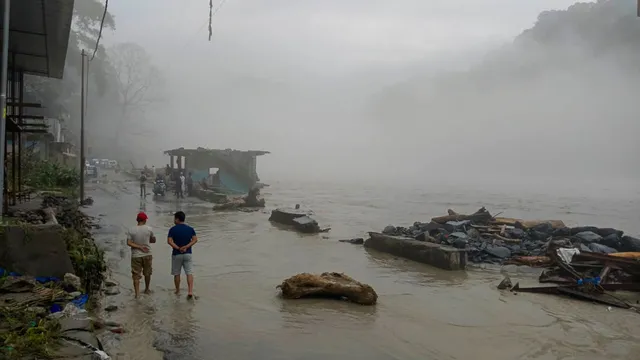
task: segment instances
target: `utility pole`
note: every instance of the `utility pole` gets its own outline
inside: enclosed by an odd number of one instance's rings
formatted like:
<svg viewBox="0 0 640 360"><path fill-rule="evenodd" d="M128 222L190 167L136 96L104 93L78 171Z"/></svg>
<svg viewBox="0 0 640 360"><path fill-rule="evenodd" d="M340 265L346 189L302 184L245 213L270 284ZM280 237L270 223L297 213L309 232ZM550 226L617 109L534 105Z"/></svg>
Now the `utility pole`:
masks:
<svg viewBox="0 0 640 360"><path fill-rule="evenodd" d="M6 127L7 89L8 62L9 44L10 22L10 0L4 0L3 17L3 30L1 64L0 105L2 113L0 124L0 202L0 206L4 211L4 206L5 166L5 159ZM14 102L17 101L14 93Z"/></svg>
<svg viewBox="0 0 640 360"><path fill-rule="evenodd" d="M86 56L84 48L81 53L81 59L82 63L81 68L81 112L80 143L80 164L80 202L82 203L84 200L85 191L84 187L85 169L84 136L85 104L85 60Z"/></svg>

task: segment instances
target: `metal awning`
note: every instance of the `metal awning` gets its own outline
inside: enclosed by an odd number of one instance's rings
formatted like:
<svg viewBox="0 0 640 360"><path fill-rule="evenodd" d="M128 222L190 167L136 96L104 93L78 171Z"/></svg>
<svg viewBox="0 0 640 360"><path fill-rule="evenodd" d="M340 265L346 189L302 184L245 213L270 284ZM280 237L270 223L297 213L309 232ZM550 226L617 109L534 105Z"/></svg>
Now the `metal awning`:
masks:
<svg viewBox="0 0 640 360"><path fill-rule="evenodd" d="M74 0L13 0L10 5L9 66L13 66L12 61L15 54L15 67L26 73L60 79L63 75L73 14ZM0 45L2 37L2 16L0 16ZM4 4L4 0L0 0L0 4Z"/></svg>

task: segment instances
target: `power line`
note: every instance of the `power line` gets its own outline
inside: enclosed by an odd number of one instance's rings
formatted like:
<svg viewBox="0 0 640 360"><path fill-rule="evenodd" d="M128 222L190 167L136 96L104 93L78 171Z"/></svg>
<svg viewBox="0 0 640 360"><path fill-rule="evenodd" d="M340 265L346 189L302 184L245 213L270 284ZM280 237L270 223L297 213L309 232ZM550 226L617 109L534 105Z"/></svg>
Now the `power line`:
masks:
<svg viewBox="0 0 640 360"><path fill-rule="evenodd" d="M91 58L89 61L93 60L97 52L103 29L104 25L104 23L108 9L108 0L105 0L104 10L101 21L100 26L98 37L96 41L95 49L94 50Z"/></svg>
<svg viewBox="0 0 640 360"><path fill-rule="evenodd" d="M213 18L220 10L223 7L227 0L223 0L219 3L218 7L214 10L213 9L213 0L210 0L209 5L209 24L208 28L209 32L209 39L208 39L210 42L213 34L212 25L212 20Z"/></svg>

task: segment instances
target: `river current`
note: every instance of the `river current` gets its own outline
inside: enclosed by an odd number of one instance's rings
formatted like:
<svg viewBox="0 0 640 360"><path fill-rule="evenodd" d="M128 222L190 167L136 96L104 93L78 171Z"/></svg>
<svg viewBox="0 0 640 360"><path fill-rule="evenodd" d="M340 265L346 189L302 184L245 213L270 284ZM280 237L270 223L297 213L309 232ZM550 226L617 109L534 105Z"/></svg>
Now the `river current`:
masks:
<svg viewBox="0 0 640 360"><path fill-rule="evenodd" d="M500 293L495 287L502 278L499 268L473 268L466 272L448 272L337 241L365 235L367 231L379 231L387 225L406 225L446 213L447 208L470 213L485 205L493 214L504 210L504 215L532 219L561 219L570 224L617 227L632 235L640 234L640 196L546 196L451 190L437 192L315 184L274 183L263 191L268 207L263 213L212 213L211 205L195 199L176 200L172 198L139 200L137 184L119 175L109 174L107 183L89 185L89 194L96 202L87 212L100 218L102 227L96 235L98 243L106 249L113 277L120 285L121 295L106 297L104 305L118 305L118 311L104 315L109 319L123 323L126 334L105 337L106 346L117 359L262 359L399 359L418 360L489 359L496 360L535 359L584 359L635 360L640 352L640 314L549 295ZM280 300L275 285L299 272L341 271L374 287L379 295L378 306L366 307L338 301L316 300ZM199 242L194 248L196 301L190 302L174 295L170 266L170 249L163 239L172 223L172 213L178 210L186 211L188 223L198 231ZM133 300L128 249L125 245L124 232L132 224L138 210L145 210L160 241L152 249L154 257L153 294ZM267 221L269 208L298 204L314 211L319 224L333 228L328 234L302 235L276 227ZM511 279L534 283L539 271L511 267Z"/></svg>

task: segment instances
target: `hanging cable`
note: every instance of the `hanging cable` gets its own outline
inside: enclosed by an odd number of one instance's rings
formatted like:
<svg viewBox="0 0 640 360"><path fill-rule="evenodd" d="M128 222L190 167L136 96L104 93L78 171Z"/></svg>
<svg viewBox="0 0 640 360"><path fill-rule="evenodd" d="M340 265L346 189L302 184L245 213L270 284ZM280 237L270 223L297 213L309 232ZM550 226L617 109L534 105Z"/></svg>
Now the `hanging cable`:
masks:
<svg viewBox="0 0 640 360"><path fill-rule="evenodd" d="M91 58L89 61L93 60L97 52L103 29L104 25L104 23L108 9L108 0L105 0L104 10L101 21L99 31L98 37L96 41L95 49L94 50Z"/></svg>
<svg viewBox="0 0 640 360"><path fill-rule="evenodd" d="M209 32L209 39L208 39L210 42L213 34L212 25L212 20L213 18L225 4L227 0L223 0L219 3L218 7L214 10L213 9L213 0L209 0L209 24L208 28Z"/></svg>

